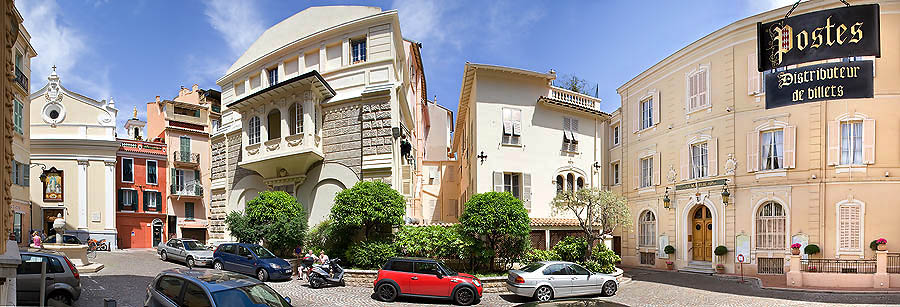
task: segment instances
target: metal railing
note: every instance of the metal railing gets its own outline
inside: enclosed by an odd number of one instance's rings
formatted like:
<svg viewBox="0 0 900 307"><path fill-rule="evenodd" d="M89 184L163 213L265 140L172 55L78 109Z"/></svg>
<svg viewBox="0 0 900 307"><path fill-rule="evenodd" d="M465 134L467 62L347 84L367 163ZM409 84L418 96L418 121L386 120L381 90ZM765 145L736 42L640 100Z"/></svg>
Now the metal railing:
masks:
<svg viewBox="0 0 900 307"><path fill-rule="evenodd" d="M806 272L839 273L875 274L876 270L876 260L856 260L834 259L808 259L804 260L801 260L801 271Z"/></svg>
<svg viewBox="0 0 900 307"><path fill-rule="evenodd" d="M887 265L886 272L889 273L896 274L900 274L900 254L888 254L887 259Z"/></svg>
<svg viewBox="0 0 900 307"><path fill-rule="evenodd" d="M194 196L203 197L203 187L198 183L192 182L180 185L176 184L170 184L170 191L171 195L178 196Z"/></svg>
<svg viewBox="0 0 900 307"><path fill-rule="evenodd" d="M200 153L194 153L182 151L173 151L173 159L177 162L187 163L200 164Z"/></svg>
<svg viewBox="0 0 900 307"><path fill-rule="evenodd" d="M18 83L27 93L29 90L29 84L28 79L22 71L17 67L15 69L15 82Z"/></svg>

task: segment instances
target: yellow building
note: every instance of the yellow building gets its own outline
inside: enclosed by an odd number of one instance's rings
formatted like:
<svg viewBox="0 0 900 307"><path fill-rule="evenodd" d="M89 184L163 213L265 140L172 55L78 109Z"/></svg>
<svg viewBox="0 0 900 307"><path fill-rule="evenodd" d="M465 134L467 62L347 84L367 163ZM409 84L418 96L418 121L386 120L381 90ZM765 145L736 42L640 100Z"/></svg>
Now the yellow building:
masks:
<svg viewBox="0 0 900 307"><path fill-rule="evenodd" d="M623 265L664 267L671 260L678 269L710 271L720 262L729 273L739 270L735 260L740 241L749 240L744 273L785 274L792 243L817 244L821 250L814 258L861 259L875 258L868 242L883 237L888 240L888 248L899 249L900 223L895 222L896 208L891 193L900 189L900 140L898 136L900 108L900 27L900 1L880 1L881 58L838 59L808 63L801 66L837 61L874 60L874 98L821 101L770 109L765 108L766 95L761 84L765 74L757 72L757 23L783 19L790 6L752 16L723 27L674 53L619 87L622 107L612 114L607 132L610 145L604 163L609 188L627 196L633 215L633 228L620 232ZM794 15L844 6L838 1L807 1L794 10ZM730 253L718 258L713 254L714 247L724 245ZM662 251L667 244L676 248L671 256Z"/></svg>
<svg viewBox="0 0 900 307"><path fill-rule="evenodd" d="M30 151L31 143L29 138L30 132L30 101L29 97L31 72L31 59L37 55L30 43L31 36L21 23L21 17L17 11L13 15L18 17L19 31L11 51L14 67L14 79L11 86L13 90L12 107L13 130L12 139L12 148L13 157L11 165L11 187L12 231L18 244L25 247L30 240L32 227L31 218L31 199L29 190L30 164Z"/></svg>

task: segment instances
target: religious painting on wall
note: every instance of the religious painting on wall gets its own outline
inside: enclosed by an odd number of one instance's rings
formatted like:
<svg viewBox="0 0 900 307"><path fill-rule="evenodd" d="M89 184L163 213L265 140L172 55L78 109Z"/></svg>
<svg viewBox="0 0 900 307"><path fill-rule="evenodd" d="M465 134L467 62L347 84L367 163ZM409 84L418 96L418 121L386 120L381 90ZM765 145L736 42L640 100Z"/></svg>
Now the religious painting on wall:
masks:
<svg viewBox="0 0 900 307"><path fill-rule="evenodd" d="M48 170L45 170L41 176L43 187L43 202L62 202L64 198L63 185L63 171L57 169L54 167Z"/></svg>

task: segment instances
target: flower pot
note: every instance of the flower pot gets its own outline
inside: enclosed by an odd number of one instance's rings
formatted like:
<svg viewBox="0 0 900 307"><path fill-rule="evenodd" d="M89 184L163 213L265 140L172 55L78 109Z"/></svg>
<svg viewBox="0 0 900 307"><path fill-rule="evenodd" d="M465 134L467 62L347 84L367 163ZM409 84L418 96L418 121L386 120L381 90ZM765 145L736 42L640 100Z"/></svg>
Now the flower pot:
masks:
<svg viewBox="0 0 900 307"><path fill-rule="evenodd" d="M716 268L716 272L719 274L721 274L725 273L725 267L723 266L717 266Z"/></svg>
<svg viewBox="0 0 900 307"><path fill-rule="evenodd" d="M674 263L668 262L667 261L666 266L668 270L673 270L674 268Z"/></svg>
<svg viewBox="0 0 900 307"><path fill-rule="evenodd" d="M800 249L798 248L792 248L791 252L793 256L794 255L799 255L800 253Z"/></svg>
<svg viewBox="0 0 900 307"><path fill-rule="evenodd" d="M880 251L886 251L887 249L886 244L878 244L877 246L877 250Z"/></svg>

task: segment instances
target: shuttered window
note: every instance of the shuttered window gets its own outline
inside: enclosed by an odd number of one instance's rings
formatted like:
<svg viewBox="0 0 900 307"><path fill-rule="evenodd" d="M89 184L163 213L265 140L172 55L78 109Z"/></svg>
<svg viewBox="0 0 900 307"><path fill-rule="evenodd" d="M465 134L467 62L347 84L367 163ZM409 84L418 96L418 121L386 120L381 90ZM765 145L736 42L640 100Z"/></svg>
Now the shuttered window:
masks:
<svg viewBox="0 0 900 307"><path fill-rule="evenodd" d="M841 165L860 165L863 161L863 154L862 149L863 145L862 138L863 131L862 126L863 126L862 122L845 122L841 124Z"/></svg>
<svg viewBox="0 0 900 307"><path fill-rule="evenodd" d="M124 182L132 182L134 181L133 172L133 159L129 158L123 158L122 161L122 179L120 179Z"/></svg>
<svg viewBox="0 0 900 307"><path fill-rule="evenodd" d="M692 178L703 178L708 176L708 145L705 141L704 143L700 143L691 145L691 158Z"/></svg>
<svg viewBox="0 0 900 307"><path fill-rule="evenodd" d="M260 141L260 120L258 116L254 116L249 119L248 124L248 145L258 144Z"/></svg>
<svg viewBox="0 0 900 307"><path fill-rule="evenodd" d="M613 185L619 185L620 183L620 164L618 163L613 163L612 168L612 177Z"/></svg>
<svg viewBox="0 0 900 307"><path fill-rule="evenodd" d="M760 207L757 217L756 226L756 239L757 249L770 250L785 250L786 222L785 211L781 205L773 202L769 202Z"/></svg>
<svg viewBox="0 0 900 307"><path fill-rule="evenodd" d="M652 182L653 166L653 157L641 159L640 166L640 187L642 188L651 186Z"/></svg>
<svg viewBox="0 0 900 307"><path fill-rule="evenodd" d="M762 170L770 170L783 168L784 158L784 152L783 145L784 143L782 130L771 130L769 131L765 131L761 133L760 147L761 167Z"/></svg>
<svg viewBox="0 0 900 307"><path fill-rule="evenodd" d="M521 114L521 109L503 108L502 114L503 112L502 143L504 144L517 145L521 144L520 139L522 133Z"/></svg>
<svg viewBox="0 0 900 307"><path fill-rule="evenodd" d="M843 204L839 206L838 212L839 216L838 221L838 233L839 237L838 239L839 249L843 251L857 251L861 250L861 240L860 242L861 224L860 220L861 214L861 209L860 205L851 203L852 204Z"/></svg>
<svg viewBox="0 0 900 307"><path fill-rule="evenodd" d="M567 117L563 117L563 140L562 151L577 152L578 148L578 141L577 137L578 131L578 119L571 118Z"/></svg>
<svg viewBox="0 0 900 307"><path fill-rule="evenodd" d="M515 197L521 199L520 186L520 175L513 173L507 173L503 175L504 179L503 178L504 184L504 191L509 192Z"/></svg>
<svg viewBox="0 0 900 307"><path fill-rule="evenodd" d="M14 98L14 112L13 116L14 122L14 130L20 134L24 134L23 123L23 117L24 107L22 103Z"/></svg>
<svg viewBox="0 0 900 307"><path fill-rule="evenodd" d="M294 135L303 133L303 107L301 102L296 102L290 107L289 116L292 123L290 125L290 134Z"/></svg>
<svg viewBox="0 0 900 307"><path fill-rule="evenodd" d="M758 71L758 65L757 67L758 60L757 53L753 53L748 56L747 60L748 66L747 65L748 73L748 95L754 95L764 93L764 74Z"/></svg>
<svg viewBox="0 0 900 307"><path fill-rule="evenodd" d="M639 231L639 246L644 247L656 247L656 218L652 211L646 211L640 216Z"/></svg>
<svg viewBox="0 0 900 307"><path fill-rule="evenodd" d="M708 87L708 72L706 68L702 68L697 71L689 75L688 76L688 85L689 95L688 112L709 106Z"/></svg>
<svg viewBox="0 0 900 307"><path fill-rule="evenodd" d="M158 182L158 178L157 161L153 160L147 160L146 163L146 170L147 168L146 175L146 183L149 184L156 185Z"/></svg>
<svg viewBox="0 0 900 307"><path fill-rule="evenodd" d="M646 129L652 126L654 122L653 115L653 102L654 102L653 98L649 98L649 99L642 101L640 105L641 110L640 127L641 130Z"/></svg>

